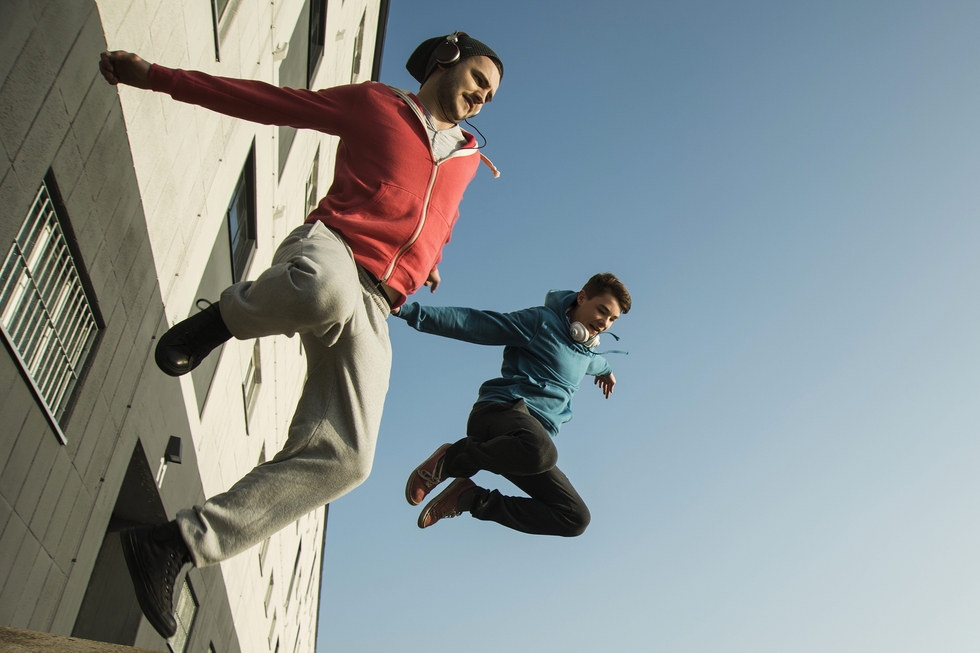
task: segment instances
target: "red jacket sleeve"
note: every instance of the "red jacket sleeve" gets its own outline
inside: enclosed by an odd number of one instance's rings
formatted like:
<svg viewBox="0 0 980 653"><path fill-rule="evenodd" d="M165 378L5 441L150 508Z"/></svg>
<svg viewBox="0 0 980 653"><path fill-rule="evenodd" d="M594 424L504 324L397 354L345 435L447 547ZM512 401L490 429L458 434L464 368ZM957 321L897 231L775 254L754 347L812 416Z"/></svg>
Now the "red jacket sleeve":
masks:
<svg viewBox="0 0 980 653"><path fill-rule="evenodd" d="M358 116L357 106L363 94L358 92L358 85L341 86L315 91L279 87L260 81L236 79L213 76L201 72L171 69L153 63L150 70L150 82L152 90L169 94L178 101L198 105L229 116L263 124L314 130L343 137L350 116Z"/></svg>

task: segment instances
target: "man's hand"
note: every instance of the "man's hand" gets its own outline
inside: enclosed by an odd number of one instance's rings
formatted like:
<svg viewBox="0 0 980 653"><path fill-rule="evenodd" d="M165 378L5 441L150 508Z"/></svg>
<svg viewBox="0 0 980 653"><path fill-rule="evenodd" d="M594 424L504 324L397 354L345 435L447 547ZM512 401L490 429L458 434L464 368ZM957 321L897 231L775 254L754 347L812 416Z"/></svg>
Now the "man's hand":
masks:
<svg viewBox="0 0 980 653"><path fill-rule="evenodd" d="M612 393L616 382L614 375L612 373L602 376L596 376L594 380L595 385L599 386L605 397L608 399Z"/></svg>
<svg viewBox="0 0 980 653"><path fill-rule="evenodd" d="M101 53L99 68L102 75L110 85L122 84L144 89L150 89L149 79L150 63L145 61L135 54L123 51L114 51Z"/></svg>
<svg viewBox="0 0 980 653"><path fill-rule="evenodd" d="M430 292L435 292L441 281L441 277L439 273L437 268L434 268L429 274L427 279L423 285L430 287Z"/></svg>

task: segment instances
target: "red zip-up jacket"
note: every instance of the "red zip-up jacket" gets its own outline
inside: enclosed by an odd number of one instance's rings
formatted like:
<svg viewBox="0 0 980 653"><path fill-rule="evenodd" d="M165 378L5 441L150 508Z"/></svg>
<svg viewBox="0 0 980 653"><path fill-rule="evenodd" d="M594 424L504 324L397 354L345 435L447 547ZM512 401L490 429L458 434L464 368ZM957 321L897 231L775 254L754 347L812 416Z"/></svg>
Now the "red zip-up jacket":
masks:
<svg viewBox="0 0 980 653"><path fill-rule="evenodd" d="M263 82L216 77L199 72L171 69L154 64L149 71L152 90L167 93L177 100L202 106L223 114L263 124L315 130L340 137L332 186L305 221L321 221L340 234L350 247L357 263L400 293L396 306L421 287L440 261L443 246L449 242L465 188L474 177L481 158L498 174L489 161L480 155L473 136L467 133L465 146L437 164L425 130L421 106L414 96L372 81L314 91L277 87Z"/></svg>

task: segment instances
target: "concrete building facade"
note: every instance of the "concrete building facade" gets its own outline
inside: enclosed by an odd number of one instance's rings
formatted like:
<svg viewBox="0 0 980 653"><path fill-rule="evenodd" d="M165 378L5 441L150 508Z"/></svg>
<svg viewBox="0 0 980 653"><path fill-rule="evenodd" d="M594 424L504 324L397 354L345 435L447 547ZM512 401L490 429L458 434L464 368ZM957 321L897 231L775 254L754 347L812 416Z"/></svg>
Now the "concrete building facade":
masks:
<svg viewBox="0 0 980 653"><path fill-rule="evenodd" d="M222 491L280 449L306 373L299 338L231 341L192 374L175 380L160 373L152 359L156 338L234 280L253 278L266 268L280 240L302 220L333 179L335 137L246 123L173 101L169 96L105 84L97 70L99 54L106 49L129 50L152 62L285 86L318 88L377 78L388 0L7 0L0 7L0 252L5 257L0 277L0 475L0 624L165 651L309 652L315 648L327 509L314 511L256 547L217 566L190 570L177 581L178 636L164 642L140 614L121 554L117 531L128 524L171 520L176 512Z"/></svg>

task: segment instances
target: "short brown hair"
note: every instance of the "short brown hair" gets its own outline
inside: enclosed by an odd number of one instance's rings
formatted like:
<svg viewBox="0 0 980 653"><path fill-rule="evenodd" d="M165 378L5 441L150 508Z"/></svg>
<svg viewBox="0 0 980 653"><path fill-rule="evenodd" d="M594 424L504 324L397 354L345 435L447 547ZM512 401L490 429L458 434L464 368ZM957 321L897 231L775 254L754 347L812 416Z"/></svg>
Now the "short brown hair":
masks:
<svg viewBox="0 0 980 653"><path fill-rule="evenodd" d="M631 305L631 300L630 295L626 287L616 276L611 273L606 272L597 274L591 277L582 289L585 293L587 298L591 298L608 292L617 300L620 305L622 313L625 314L629 312Z"/></svg>

